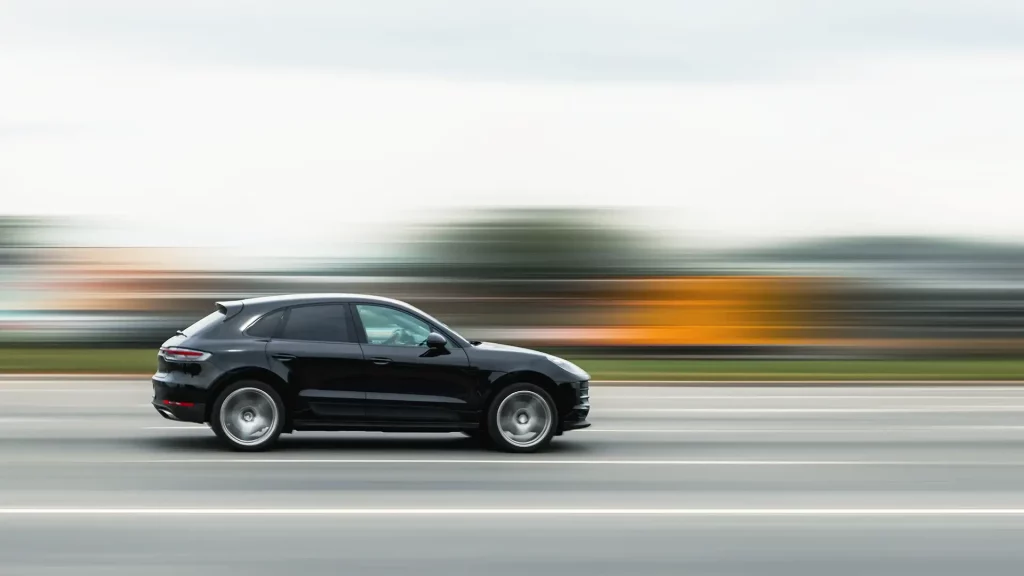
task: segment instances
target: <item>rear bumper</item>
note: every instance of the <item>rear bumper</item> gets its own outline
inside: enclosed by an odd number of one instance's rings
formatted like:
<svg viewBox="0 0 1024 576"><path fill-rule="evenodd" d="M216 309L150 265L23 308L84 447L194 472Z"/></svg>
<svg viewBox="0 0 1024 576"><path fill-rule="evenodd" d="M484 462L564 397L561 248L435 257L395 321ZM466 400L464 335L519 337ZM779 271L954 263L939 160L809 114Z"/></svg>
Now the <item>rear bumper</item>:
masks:
<svg viewBox="0 0 1024 576"><path fill-rule="evenodd" d="M161 404L154 401L153 406L160 415L169 420L186 422L205 423L205 404L198 404L191 406L180 406Z"/></svg>
<svg viewBox="0 0 1024 576"><path fill-rule="evenodd" d="M206 411L205 396L193 388L177 386L153 379L153 397L152 404L160 415L170 420L200 423L204 423Z"/></svg>

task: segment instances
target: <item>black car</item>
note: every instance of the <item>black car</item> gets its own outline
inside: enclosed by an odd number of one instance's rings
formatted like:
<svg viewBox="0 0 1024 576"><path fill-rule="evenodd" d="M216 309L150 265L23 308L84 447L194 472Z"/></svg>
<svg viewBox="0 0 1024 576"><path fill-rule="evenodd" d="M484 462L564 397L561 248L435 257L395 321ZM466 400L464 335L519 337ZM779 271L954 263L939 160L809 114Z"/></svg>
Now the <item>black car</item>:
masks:
<svg viewBox="0 0 1024 576"><path fill-rule="evenodd" d="M509 452L534 452L547 446L554 435L589 426L589 375L574 364L554 356L522 348L467 340L418 308L393 299L360 295L291 295L218 302L215 311L165 342L159 351L153 405L167 419L208 424L230 448L252 451L270 448L282 432L305 431L460 432Z"/></svg>

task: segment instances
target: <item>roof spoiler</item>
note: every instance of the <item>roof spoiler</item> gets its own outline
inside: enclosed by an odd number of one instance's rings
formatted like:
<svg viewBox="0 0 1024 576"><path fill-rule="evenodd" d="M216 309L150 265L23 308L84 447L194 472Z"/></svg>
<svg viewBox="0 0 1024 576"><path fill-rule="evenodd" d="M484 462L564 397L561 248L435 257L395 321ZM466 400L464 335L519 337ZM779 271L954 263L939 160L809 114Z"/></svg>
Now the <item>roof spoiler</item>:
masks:
<svg viewBox="0 0 1024 576"><path fill-rule="evenodd" d="M229 319L241 312L244 307L244 302L235 300L237 301L230 301L216 302L216 305L219 311L225 315L225 320Z"/></svg>

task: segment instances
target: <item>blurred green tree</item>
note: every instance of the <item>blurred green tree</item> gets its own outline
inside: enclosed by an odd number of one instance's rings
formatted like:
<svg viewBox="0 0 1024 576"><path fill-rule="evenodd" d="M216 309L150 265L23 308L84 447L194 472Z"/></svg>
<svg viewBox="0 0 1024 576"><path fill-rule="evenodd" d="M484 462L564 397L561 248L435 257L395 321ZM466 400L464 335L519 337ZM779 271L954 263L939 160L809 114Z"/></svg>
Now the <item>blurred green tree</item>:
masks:
<svg viewBox="0 0 1024 576"><path fill-rule="evenodd" d="M414 251L419 265L428 267L431 273L459 277L496 278L573 278L630 274L648 268L653 255L652 248L643 236L636 231L617 224L611 214L598 211L522 209L488 212L467 220L432 229L420 243L420 249Z"/></svg>
<svg viewBox="0 0 1024 576"><path fill-rule="evenodd" d="M11 265L27 263L31 258L32 254L30 249L33 245L32 236L35 228L38 224L36 220L32 218L17 216L0 216L0 265Z"/></svg>

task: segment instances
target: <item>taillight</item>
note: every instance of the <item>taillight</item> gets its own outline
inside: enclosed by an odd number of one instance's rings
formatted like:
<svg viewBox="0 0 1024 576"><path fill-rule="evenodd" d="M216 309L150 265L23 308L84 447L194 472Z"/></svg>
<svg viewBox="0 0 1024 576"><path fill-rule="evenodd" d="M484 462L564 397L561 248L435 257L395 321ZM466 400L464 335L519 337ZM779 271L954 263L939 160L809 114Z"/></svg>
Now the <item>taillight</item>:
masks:
<svg viewBox="0 0 1024 576"><path fill-rule="evenodd" d="M182 362L198 362L207 360L212 354L206 352L184 348L174 347L165 347L160 349L159 354L163 356L166 360Z"/></svg>

